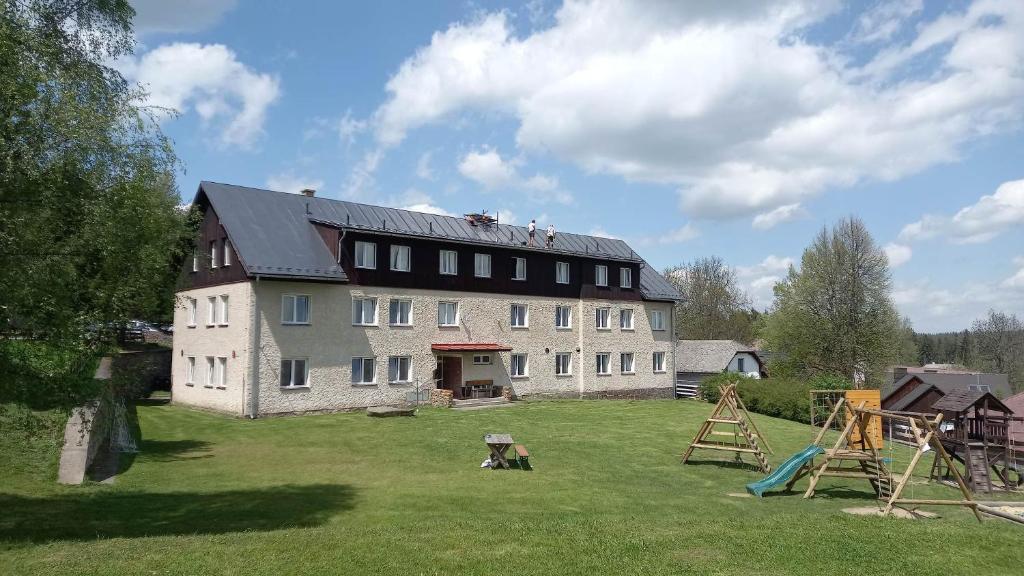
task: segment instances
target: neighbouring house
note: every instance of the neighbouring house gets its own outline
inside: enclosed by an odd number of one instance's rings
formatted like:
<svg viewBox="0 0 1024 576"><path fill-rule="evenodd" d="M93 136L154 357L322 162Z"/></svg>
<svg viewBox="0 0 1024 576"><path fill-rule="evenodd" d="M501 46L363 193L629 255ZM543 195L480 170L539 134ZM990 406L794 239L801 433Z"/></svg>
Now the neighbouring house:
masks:
<svg viewBox="0 0 1024 576"><path fill-rule="evenodd" d="M1024 420L1013 421L1010 426L1011 432L1011 437L1019 452L1024 453ZM1024 392L1021 392L1006 398L1002 402L1017 416L1024 417Z"/></svg>
<svg viewBox="0 0 1024 576"><path fill-rule="evenodd" d="M737 372L758 378L767 377L765 365L757 351L752 347L733 340L678 340L675 349L676 397L694 397L702 380L710 376L724 372Z"/></svg>
<svg viewBox="0 0 1024 576"><path fill-rule="evenodd" d="M1005 375L962 372L922 372L905 374L883 393L882 407L886 410L929 413L934 412L932 407L939 399L956 390L964 390L990 393L999 398L1007 397L1012 390Z"/></svg>
<svg viewBox="0 0 1024 576"><path fill-rule="evenodd" d="M553 248L527 247L528 229L481 218L460 218L319 198L312 191L290 194L203 181L193 203L204 214L197 252L184 269L174 327L173 402L250 416L369 407L420 399L432 389L447 389L455 399L539 395L575 397L672 397L674 350L673 306L680 294L623 241L559 232Z"/></svg>

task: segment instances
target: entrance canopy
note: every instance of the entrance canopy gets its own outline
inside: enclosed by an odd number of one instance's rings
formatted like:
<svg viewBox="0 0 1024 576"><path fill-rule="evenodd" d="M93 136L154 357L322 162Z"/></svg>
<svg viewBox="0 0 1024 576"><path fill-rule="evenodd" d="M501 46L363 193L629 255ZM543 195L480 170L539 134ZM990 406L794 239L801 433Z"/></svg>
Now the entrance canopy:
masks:
<svg viewBox="0 0 1024 576"><path fill-rule="evenodd" d="M493 352L512 351L511 347L494 343L438 343L431 346L433 352Z"/></svg>

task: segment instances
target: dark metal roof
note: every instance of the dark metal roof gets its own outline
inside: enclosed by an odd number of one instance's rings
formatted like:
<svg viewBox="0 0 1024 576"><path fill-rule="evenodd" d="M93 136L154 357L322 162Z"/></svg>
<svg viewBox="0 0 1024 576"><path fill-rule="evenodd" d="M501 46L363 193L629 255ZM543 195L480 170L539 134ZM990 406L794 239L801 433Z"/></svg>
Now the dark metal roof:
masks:
<svg viewBox="0 0 1024 576"><path fill-rule="evenodd" d="M885 407L887 410L898 411L903 411L923 396L929 391L937 388L934 386L926 384L921 384L915 388L909 393L892 404ZM943 392L939 390L941 394Z"/></svg>
<svg viewBox="0 0 1024 576"><path fill-rule="evenodd" d="M972 386L987 386L998 397L1007 397L1013 392L1005 374L969 373L940 373L920 372L918 373L909 373L903 376L887 389L883 396L887 397L896 391L912 379L916 378L922 382L935 387L945 394L958 389L968 389Z"/></svg>
<svg viewBox="0 0 1024 576"><path fill-rule="evenodd" d="M474 226L462 218L423 213L337 200L203 181L195 201L205 196L213 206L248 272L261 275L345 282L347 278L342 268L336 263L311 222L371 232L430 238L483 245L492 245L529 251L542 251L641 264L640 291L644 298L656 300L676 300L681 296L668 281L641 258L622 240L558 232L553 249L527 247L528 233L526 227L503 225Z"/></svg>
<svg viewBox="0 0 1024 576"><path fill-rule="evenodd" d="M934 410L963 413L974 407L986 406L990 409L1009 414L1014 413L991 393L974 390L960 389L951 391L931 405Z"/></svg>

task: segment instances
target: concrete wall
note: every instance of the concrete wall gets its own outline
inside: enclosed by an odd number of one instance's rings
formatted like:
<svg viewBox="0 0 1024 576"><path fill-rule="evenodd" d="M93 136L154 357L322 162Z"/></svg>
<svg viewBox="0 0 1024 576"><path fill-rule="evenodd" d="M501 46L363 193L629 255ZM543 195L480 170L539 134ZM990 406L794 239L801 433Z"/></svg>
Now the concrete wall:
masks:
<svg viewBox="0 0 1024 576"><path fill-rule="evenodd" d="M178 293L174 314L174 332L172 350L172 402L239 414L246 413L246 384L249 379L251 329L252 323L251 282L244 282L194 289ZM228 295L228 325L207 326L207 297ZM218 387L206 382L206 356L227 357L227 371L224 387ZM193 385L186 383L186 363L189 356L196 357L196 373ZM195 326L190 326L188 320L188 300L195 297L198 305Z"/></svg>

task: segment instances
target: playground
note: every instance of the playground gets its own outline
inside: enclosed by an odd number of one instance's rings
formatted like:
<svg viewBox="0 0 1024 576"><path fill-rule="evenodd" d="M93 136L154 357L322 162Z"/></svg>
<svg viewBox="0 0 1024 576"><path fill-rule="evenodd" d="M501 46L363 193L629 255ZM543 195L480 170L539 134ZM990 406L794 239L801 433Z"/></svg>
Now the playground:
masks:
<svg viewBox="0 0 1024 576"><path fill-rule="evenodd" d="M766 476L748 453L739 464L731 453L698 449L685 466L679 458L712 412L713 405L695 401L525 401L511 407L470 412L423 408L412 418L371 418L359 413L244 421L171 406L141 406L142 450L113 483L61 488L52 482L44 466L16 465L32 447L0 440L0 567L10 574L378 573L383 574L739 574L864 573L939 574L971 573L983 565L987 574L1017 574L1022 527L987 515L980 524L971 509L961 506L921 506L939 517L920 519L851 515L842 510L878 506L870 483L861 478L822 477L812 498L802 498L810 480L803 477L790 493L773 487L760 498L746 495L745 486ZM772 447L765 457L772 470L810 445L816 434L807 425L750 414L753 424ZM504 431L529 448L532 471L480 469L487 452L482 435ZM957 499L958 489L929 480L930 456L909 479L904 496L915 499ZM903 471L915 452L909 446L886 444L882 450L892 470ZM832 449L839 432L829 431L820 445ZM993 491L985 500L1021 499Z"/></svg>

